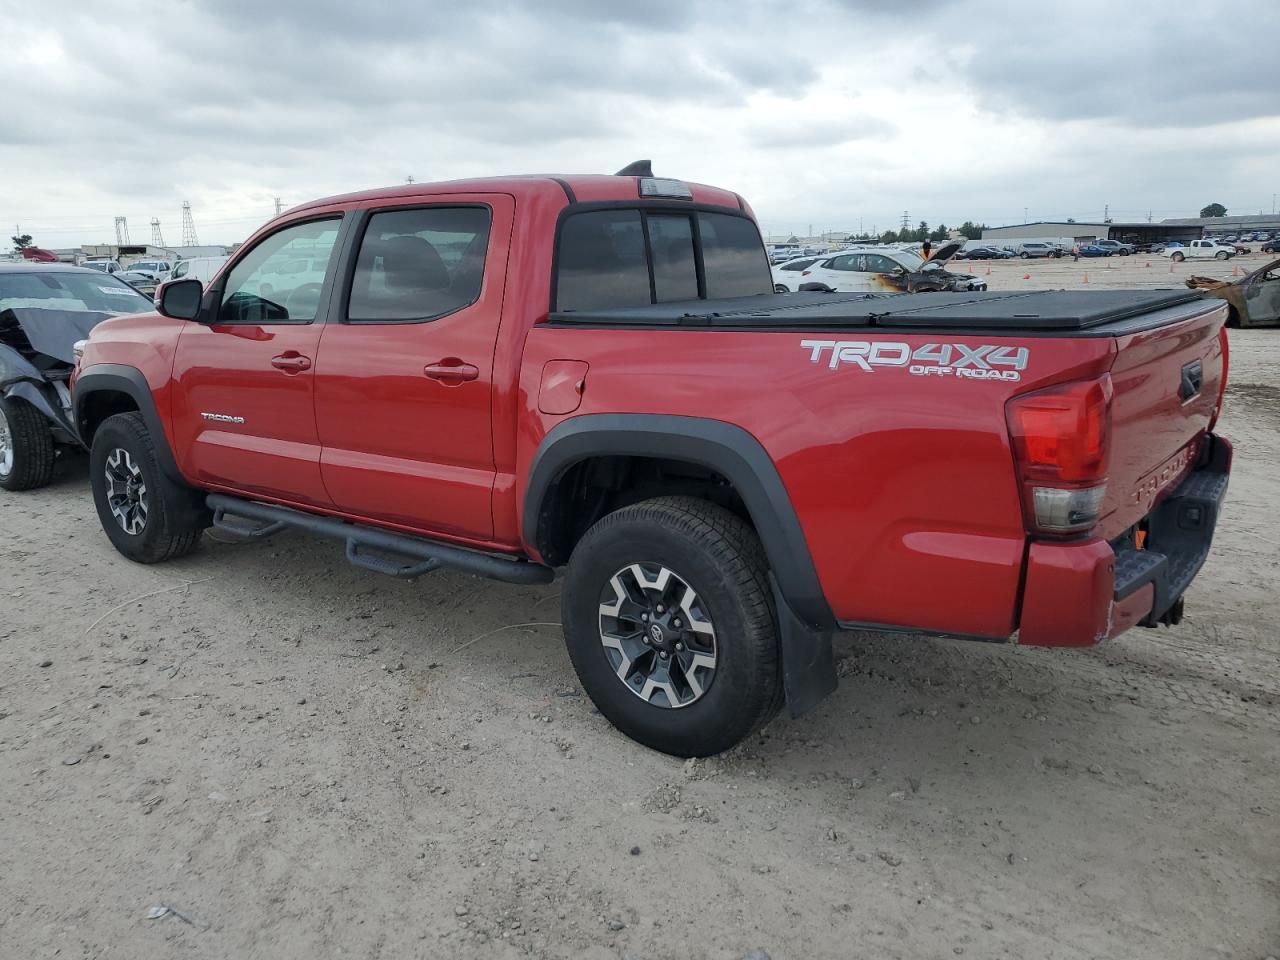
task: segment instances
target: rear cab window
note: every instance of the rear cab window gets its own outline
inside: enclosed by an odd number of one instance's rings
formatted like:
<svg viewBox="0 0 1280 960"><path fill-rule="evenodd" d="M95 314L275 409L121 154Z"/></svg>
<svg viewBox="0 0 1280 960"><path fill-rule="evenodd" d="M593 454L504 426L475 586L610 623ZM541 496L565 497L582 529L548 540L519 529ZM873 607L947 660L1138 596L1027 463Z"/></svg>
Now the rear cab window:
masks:
<svg viewBox="0 0 1280 960"><path fill-rule="evenodd" d="M773 286L768 258L756 224L745 216L709 211L638 207L621 209L587 210L568 214L560 228L557 249L554 310L575 311L633 306L683 300L740 297L772 293Z"/></svg>

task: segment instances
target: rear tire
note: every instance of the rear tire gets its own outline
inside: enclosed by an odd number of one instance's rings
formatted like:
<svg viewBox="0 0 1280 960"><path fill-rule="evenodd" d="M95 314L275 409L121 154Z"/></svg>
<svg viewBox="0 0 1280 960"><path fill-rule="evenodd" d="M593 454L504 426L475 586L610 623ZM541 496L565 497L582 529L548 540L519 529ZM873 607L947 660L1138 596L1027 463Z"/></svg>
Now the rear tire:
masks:
<svg viewBox="0 0 1280 960"><path fill-rule="evenodd" d="M1182 262L1185 260L1185 256L1182 253L1176 252L1171 255L1171 259L1175 262Z"/></svg>
<svg viewBox="0 0 1280 960"><path fill-rule="evenodd" d="M0 488L13 491L34 489L48 484L53 476L56 459L56 453L48 422L35 408L24 400L16 398L0 398Z"/></svg>
<svg viewBox="0 0 1280 960"><path fill-rule="evenodd" d="M130 412L109 417L94 434L90 456L90 480L95 505L105 533L119 552L130 560L150 564L182 556L194 550L199 543L204 525L195 521L192 501L198 497L197 492L179 486L163 474L154 444L140 412Z"/></svg>
<svg viewBox="0 0 1280 960"><path fill-rule="evenodd" d="M1215 259L1220 260L1227 260L1232 255L1224 251L1218 251L1215 255Z"/></svg>
<svg viewBox="0 0 1280 960"><path fill-rule="evenodd" d="M774 294L784 294L790 292L786 286L782 284L774 284Z"/></svg>
<svg viewBox="0 0 1280 960"><path fill-rule="evenodd" d="M1030 259L1030 255L1026 252L1022 252L1020 255L1021 259L1027 260Z"/></svg>
<svg viewBox="0 0 1280 960"><path fill-rule="evenodd" d="M582 685L599 710L623 733L647 747L680 757L709 756L731 748L770 719L782 703L780 658L765 556L755 532L740 518L718 505L690 497L661 497L625 507L599 520L573 550L562 594L562 618L568 652Z"/></svg>

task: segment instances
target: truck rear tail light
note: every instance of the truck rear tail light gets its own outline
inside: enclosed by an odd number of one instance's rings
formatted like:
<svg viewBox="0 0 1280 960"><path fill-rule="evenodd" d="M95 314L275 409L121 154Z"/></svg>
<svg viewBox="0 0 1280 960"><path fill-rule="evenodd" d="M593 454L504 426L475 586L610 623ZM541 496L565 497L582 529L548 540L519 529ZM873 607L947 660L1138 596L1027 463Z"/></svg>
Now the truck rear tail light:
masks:
<svg viewBox="0 0 1280 960"><path fill-rule="evenodd" d="M1022 490L1025 521L1030 531L1058 536L1086 532L1097 523L1105 496L1110 444L1112 383L1109 374L1097 379L1066 384L1012 398L1006 406L1006 417Z"/></svg>

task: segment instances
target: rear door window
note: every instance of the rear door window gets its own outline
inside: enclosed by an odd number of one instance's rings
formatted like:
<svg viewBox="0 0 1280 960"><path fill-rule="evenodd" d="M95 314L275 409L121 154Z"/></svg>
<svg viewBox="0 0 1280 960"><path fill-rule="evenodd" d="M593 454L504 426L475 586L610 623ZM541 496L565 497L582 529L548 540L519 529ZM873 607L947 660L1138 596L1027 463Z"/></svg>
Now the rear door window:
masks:
<svg viewBox="0 0 1280 960"><path fill-rule="evenodd" d="M491 216L487 206L451 207L441 206L379 212L371 217L360 246L353 277L347 319L352 322L424 322L458 311L479 299L488 244Z"/></svg>

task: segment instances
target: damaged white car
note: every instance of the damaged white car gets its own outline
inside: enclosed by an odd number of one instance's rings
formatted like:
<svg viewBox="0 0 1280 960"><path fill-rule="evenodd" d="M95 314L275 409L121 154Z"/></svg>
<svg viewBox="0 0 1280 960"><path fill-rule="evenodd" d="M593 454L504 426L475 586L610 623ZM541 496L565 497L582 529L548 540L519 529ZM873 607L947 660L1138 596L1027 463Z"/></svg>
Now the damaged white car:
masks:
<svg viewBox="0 0 1280 960"><path fill-rule="evenodd" d="M52 478L59 454L82 448L71 415L69 381L75 362L74 346L100 322L114 316L152 311L154 304L130 286L101 271L39 262L0 265L0 489L23 490L46 485Z"/></svg>

